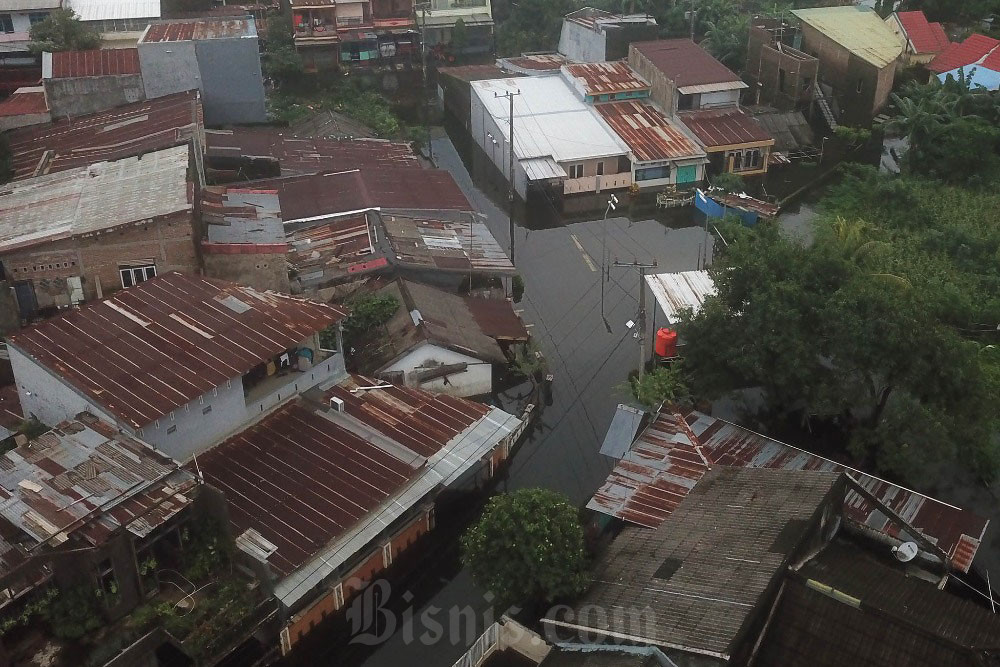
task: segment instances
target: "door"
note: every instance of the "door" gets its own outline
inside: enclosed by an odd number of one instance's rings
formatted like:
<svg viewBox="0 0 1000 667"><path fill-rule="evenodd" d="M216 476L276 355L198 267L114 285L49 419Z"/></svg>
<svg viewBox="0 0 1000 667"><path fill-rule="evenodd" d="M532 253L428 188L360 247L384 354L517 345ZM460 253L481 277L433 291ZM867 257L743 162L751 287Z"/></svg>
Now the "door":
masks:
<svg viewBox="0 0 1000 667"><path fill-rule="evenodd" d="M692 183L697 180L697 165L690 165L686 166L681 166L676 169L676 184Z"/></svg>
<svg viewBox="0 0 1000 667"><path fill-rule="evenodd" d="M38 309L33 283L29 281L21 281L14 284L14 288L20 314L23 319L30 319L37 313Z"/></svg>

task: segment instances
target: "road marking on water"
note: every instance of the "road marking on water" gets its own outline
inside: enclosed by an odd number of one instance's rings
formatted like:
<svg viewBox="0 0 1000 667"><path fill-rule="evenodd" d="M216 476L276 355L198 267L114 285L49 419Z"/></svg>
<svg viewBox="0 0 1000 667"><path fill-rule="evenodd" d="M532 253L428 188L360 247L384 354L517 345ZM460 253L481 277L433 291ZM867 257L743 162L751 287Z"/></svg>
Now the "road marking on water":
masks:
<svg viewBox="0 0 1000 667"><path fill-rule="evenodd" d="M585 262L589 268L593 272L597 272L597 268L592 261L589 255L584 249L575 234L571 234L571 237L574 243L581 254Z"/></svg>

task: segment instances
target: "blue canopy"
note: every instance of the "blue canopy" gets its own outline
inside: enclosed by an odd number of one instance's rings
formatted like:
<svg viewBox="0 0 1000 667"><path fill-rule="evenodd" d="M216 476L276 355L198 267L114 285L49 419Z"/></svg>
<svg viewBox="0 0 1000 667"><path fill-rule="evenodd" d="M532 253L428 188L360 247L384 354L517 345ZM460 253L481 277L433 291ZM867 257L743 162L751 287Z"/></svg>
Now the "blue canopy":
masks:
<svg viewBox="0 0 1000 667"><path fill-rule="evenodd" d="M957 80L959 79L961 70L965 70L965 77L969 82L969 86L972 90L979 86L990 91L997 91L1000 87L1000 72L985 67L981 65L973 65L959 68L937 75L941 82L945 82L949 76Z"/></svg>

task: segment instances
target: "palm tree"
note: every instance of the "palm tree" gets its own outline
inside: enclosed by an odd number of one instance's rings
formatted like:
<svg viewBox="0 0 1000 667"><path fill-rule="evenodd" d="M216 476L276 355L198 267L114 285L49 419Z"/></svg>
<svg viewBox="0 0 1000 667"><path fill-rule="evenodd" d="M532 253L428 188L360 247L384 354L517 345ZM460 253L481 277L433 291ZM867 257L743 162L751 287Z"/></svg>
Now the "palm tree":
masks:
<svg viewBox="0 0 1000 667"><path fill-rule="evenodd" d="M894 131L898 131L909 138L909 151L915 155L919 155L924 143L952 118L952 112L943 95L922 96L918 99L893 93L892 97L897 109L897 115L887 123L887 128Z"/></svg>

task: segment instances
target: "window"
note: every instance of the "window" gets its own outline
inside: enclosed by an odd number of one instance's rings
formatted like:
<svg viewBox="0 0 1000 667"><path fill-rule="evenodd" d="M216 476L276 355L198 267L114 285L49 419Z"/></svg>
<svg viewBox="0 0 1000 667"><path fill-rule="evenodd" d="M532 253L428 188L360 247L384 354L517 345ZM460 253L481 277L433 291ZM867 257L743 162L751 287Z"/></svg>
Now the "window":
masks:
<svg viewBox="0 0 1000 667"><path fill-rule="evenodd" d="M597 175L604 175L604 162L602 161L597 163L596 170Z"/></svg>
<svg viewBox="0 0 1000 667"><path fill-rule="evenodd" d="M171 434L177 431L177 426L173 425L167 428L166 432L167 434Z"/></svg>
<svg viewBox="0 0 1000 667"><path fill-rule="evenodd" d="M678 96L678 101L677 106L678 110L688 110L696 108L695 104L694 95L688 94L682 94Z"/></svg>
<svg viewBox="0 0 1000 667"><path fill-rule="evenodd" d="M31 12L28 16L30 24L32 26L40 22L45 20L48 16L48 12Z"/></svg>
<svg viewBox="0 0 1000 667"><path fill-rule="evenodd" d="M576 164L574 165L570 165L569 176L572 179L581 178L584 174L583 170L584 166L583 164Z"/></svg>
<svg viewBox="0 0 1000 667"><path fill-rule="evenodd" d="M99 589L105 597L108 605L112 606L117 603L118 591L119 593L118 582L114 570L113 562L109 559L106 559L100 563L98 567Z"/></svg>
<svg viewBox="0 0 1000 667"><path fill-rule="evenodd" d="M665 179L670 177L670 167L667 165L656 167L652 167L641 169L637 169L635 173L635 180L638 181Z"/></svg>
<svg viewBox="0 0 1000 667"><path fill-rule="evenodd" d="M123 267L119 268L123 288L127 288L145 281L156 276L156 270L155 265L143 265L145 266Z"/></svg>
<svg viewBox="0 0 1000 667"><path fill-rule="evenodd" d="M856 92L860 94L862 92L863 88L863 79L859 78L857 83Z"/></svg>
<svg viewBox="0 0 1000 667"><path fill-rule="evenodd" d="M209 405L202 409L202 411L203 415L208 414L212 411L212 407L213 406Z"/></svg>
<svg viewBox="0 0 1000 667"><path fill-rule="evenodd" d="M339 609L343 607L345 603L344 599L343 584L339 582L334 588L334 596L335 608Z"/></svg>
<svg viewBox="0 0 1000 667"><path fill-rule="evenodd" d="M388 568L392 563L392 544L388 543L382 547L383 567Z"/></svg>
<svg viewBox="0 0 1000 667"><path fill-rule="evenodd" d="M740 171L743 167L743 156L742 152L738 151L733 153L733 167L734 171Z"/></svg>
<svg viewBox="0 0 1000 667"><path fill-rule="evenodd" d="M5 33L13 33L14 31L12 17L10 13L0 14L0 30Z"/></svg>

